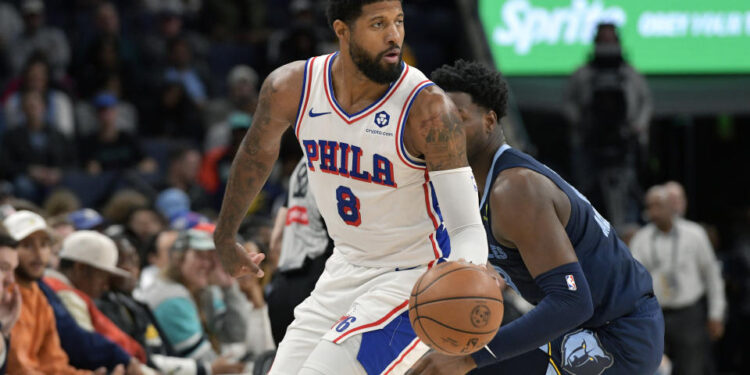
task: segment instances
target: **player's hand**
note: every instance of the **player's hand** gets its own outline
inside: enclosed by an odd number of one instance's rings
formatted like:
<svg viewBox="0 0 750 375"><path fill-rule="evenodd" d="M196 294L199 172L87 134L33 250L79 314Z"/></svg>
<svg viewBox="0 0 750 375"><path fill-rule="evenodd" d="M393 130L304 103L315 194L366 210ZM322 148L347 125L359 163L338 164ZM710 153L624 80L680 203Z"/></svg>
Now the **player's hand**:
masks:
<svg viewBox="0 0 750 375"><path fill-rule="evenodd" d="M508 286L507 285L503 277L499 274L497 270L492 264L488 262L484 267L486 272L496 280L498 287L502 290L506 290L504 289Z"/></svg>
<svg viewBox="0 0 750 375"><path fill-rule="evenodd" d="M232 241L227 243L216 242L216 248L221 264L226 272L233 277L237 278L248 275L253 275L259 277L263 277L265 272L258 266L266 256L261 253L253 252L246 250L243 246L238 243Z"/></svg>
<svg viewBox="0 0 750 375"><path fill-rule="evenodd" d="M724 332L724 326L722 322L717 320L709 320L707 323L707 328L709 336L712 341L717 341L723 336Z"/></svg>
<svg viewBox="0 0 750 375"><path fill-rule="evenodd" d="M406 372L406 375L461 375L467 373L476 367L476 363L471 356L453 356L445 355L431 350L414 364L411 369Z"/></svg>

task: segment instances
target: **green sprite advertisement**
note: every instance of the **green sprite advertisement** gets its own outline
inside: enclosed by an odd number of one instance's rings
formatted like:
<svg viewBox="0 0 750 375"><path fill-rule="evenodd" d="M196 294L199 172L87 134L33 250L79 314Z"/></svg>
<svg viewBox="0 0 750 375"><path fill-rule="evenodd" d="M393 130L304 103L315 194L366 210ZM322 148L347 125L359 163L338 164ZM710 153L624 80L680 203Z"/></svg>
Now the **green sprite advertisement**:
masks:
<svg viewBox="0 0 750 375"><path fill-rule="evenodd" d="M750 73L750 0L478 0L479 15L497 67L507 75L554 75L569 74L586 61L591 51L591 43L598 23L607 22L617 24L626 58L641 71L648 74L713 74Z"/></svg>

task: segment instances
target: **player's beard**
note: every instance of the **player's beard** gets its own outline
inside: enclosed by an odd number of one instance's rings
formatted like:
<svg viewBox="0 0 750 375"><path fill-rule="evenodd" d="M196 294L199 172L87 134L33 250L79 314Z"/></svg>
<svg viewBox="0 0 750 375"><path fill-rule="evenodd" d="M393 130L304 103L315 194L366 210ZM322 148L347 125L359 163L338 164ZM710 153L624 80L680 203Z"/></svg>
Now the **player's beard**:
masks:
<svg viewBox="0 0 750 375"><path fill-rule="evenodd" d="M398 62L394 64L386 63L384 67L380 62L383 58L385 54L392 52L392 48L381 52L373 58L368 55L367 51L362 48L350 39L349 48L349 52L352 59L358 68L366 77L374 82L381 84L389 84L394 81L400 76L402 69L402 53L400 50Z"/></svg>

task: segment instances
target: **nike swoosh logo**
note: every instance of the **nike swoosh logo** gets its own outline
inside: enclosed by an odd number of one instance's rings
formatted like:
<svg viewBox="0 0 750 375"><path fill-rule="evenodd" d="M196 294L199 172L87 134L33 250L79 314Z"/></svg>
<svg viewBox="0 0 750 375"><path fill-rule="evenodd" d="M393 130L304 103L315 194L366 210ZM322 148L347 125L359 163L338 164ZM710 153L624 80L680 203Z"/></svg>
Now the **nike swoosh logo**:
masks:
<svg viewBox="0 0 750 375"><path fill-rule="evenodd" d="M312 107L309 112L309 117L316 117L329 114L332 112L328 111L330 112L324 112L314 113Z"/></svg>

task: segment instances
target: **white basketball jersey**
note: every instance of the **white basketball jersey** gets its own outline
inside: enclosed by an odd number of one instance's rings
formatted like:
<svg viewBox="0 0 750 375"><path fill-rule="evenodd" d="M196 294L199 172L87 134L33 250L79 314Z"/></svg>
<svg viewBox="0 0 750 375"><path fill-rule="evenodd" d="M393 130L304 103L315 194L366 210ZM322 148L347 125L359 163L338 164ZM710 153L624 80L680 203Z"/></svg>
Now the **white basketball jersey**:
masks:
<svg viewBox="0 0 750 375"><path fill-rule="evenodd" d="M337 251L350 263L361 266L406 268L425 264L440 257L448 257L450 249L447 233L443 227L438 205L423 161L408 154L403 143L403 133L410 109L420 91L433 84L417 69L404 64L401 75L376 102L355 114L348 114L338 104L334 95L331 77L331 67L338 53L311 58L306 62L302 93L294 130L307 158L309 184Z"/></svg>

